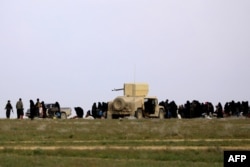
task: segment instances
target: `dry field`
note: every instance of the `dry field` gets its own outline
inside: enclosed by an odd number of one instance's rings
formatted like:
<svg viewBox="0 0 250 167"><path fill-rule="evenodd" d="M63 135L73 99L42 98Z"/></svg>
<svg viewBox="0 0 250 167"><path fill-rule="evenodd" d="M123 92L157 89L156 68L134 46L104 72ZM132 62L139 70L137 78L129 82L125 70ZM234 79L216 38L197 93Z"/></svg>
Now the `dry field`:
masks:
<svg viewBox="0 0 250 167"><path fill-rule="evenodd" d="M226 118L224 119L184 119L180 120L176 119L168 119L162 120L156 119L130 120L126 119L104 120L86 120L82 119L68 120L56 120L48 119L44 120L40 119L36 120L0 120L0 129L1 133L0 138L0 167L5 166L54 166L66 166L134 166L190 166L194 167L203 166L223 166L223 150L250 150L250 119L242 118Z"/></svg>

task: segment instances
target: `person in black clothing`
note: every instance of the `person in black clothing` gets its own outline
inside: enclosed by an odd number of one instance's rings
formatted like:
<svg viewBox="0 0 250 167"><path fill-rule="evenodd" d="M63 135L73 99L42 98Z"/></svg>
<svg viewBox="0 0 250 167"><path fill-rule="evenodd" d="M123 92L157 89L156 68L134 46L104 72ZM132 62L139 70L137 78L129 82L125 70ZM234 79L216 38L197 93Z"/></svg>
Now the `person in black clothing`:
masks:
<svg viewBox="0 0 250 167"><path fill-rule="evenodd" d="M84 110L80 107L75 107L75 109L77 117L75 118L83 118L84 112Z"/></svg>
<svg viewBox="0 0 250 167"><path fill-rule="evenodd" d="M217 114L217 118L223 118L223 109L221 103L218 103L218 105L216 107Z"/></svg>
<svg viewBox="0 0 250 167"><path fill-rule="evenodd" d="M33 120L35 116L36 112L36 108L34 103L33 100L30 100L30 116L31 120Z"/></svg>
<svg viewBox="0 0 250 167"><path fill-rule="evenodd" d="M42 117L45 118L47 117L46 110L47 109L45 105L44 101L41 102L42 110Z"/></svg>
<svg viewBox="0 0 250 167"><path fill-rule="evenodd" d="M10 116L10 115L11 109L13 113L13 109L12 106L10 102L10 101L9 99L5 107L6 111L6 116L9 120Z"/></svg>
<svg viewBox="0 0 250 167"><path fill-rule="evenodd" d="M57 109L55 113L55 115L57 118L61 118L60 105L58 102L55 102L55 108Z"/></svg>
<svg viewBox="0 0 250 167"><path fill-rule="evenodd" d="M94 102L92 106L92 110L91 113L92 111L92 115L95 119L97 116L97 104L95 103Z"/></svg>

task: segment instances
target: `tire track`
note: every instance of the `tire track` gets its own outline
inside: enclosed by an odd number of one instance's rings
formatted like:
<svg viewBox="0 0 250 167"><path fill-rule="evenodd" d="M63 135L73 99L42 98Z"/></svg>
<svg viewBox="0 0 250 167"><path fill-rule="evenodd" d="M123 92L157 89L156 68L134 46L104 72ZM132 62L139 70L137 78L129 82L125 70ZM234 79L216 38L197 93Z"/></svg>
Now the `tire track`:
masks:
<svg viewBox="0 0 250 167"><path fill-rule="evenodd" d="M160 140L156 139L136 140L122 140L116 141L116 143L119 142L121 143L126 142L163 142L202 142L200 141L207 142L239 142L243 141L247 142L248 140L250 143L250 138L248 139L166 139ZM90 143L97 143L101 142L112 143L114 142L111 140L56 140L58 141L53 141L53 143ZM30 141L3 141L0 143L9 144L37 144L47 142L51 142L48 140L32 141L32 140Z"/></svg>
<svg viewBox="0 0 250 167"><path fill-rule="evenodd" d="M13 150L45 150L49 151L58 150L132 150L172 150L176 151L180 150L250 150L250 146L8 146L6 147L2 146L1 145L0 150L12 149Z"/></svg>
<svg viewBox="0 0 250 167"><path fill-rule="evenodd" d="M77 140L69 141L71 140L62 141L64 140L53 141L53 143L62 143L62 144L66 143L68 145L66 146L48 146L38 145L45 142L50 142L46 140L38 141L9 141L3 142L0 144L7 145L9 146L0 146L0 150L12 149L13 150L68 150L132 150L186 150L239 150L250 150L250 145L240 146L194 146L196 145L188 146L183 145L175 146L161 145L153 146L149 146L144 143L151 142L198 142L202 141L207 142L239 142L239 143L243 141L247 142L250 141L250 139L173 139L157 140L152 139L154 140L123 140L115 141L120 143L127 142L142 142L145 144L138 146L132 146L108 145L104 146L98 145L94 145L96 143L104 142L108 143L112 143L114 141L106 140ZM74 145L70 145L70 143L74 144L79 143L79 144L86 143L90 144L93 143L93 144L92 146ZM24 146L20 144L35 144L38 146ZM17 144L12 146L11 145L11 144Z"/></svg>

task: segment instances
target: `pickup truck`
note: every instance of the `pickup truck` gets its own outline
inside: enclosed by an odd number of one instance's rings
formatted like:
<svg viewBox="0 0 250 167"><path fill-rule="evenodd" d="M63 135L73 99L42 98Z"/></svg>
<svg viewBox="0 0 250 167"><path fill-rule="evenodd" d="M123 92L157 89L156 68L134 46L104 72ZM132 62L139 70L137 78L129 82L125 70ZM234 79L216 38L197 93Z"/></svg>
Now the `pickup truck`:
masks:
<svg viewBox="0 0 250 167"><path fill-rule="evenodd" d="M56 112L57 108L56 108L54 103L47 103L49 104L45 104L46 110L46 116L47 118L51 118L58 117L62 119L66 119L71 115L72 109L69 107L61 107L60 110L61 110L59 115L56 115ZM25 114L25 117L26 115L29 119L30 117L30 110L29 108ZM37 115L35 117L41 118L43 116Z"/></svg>

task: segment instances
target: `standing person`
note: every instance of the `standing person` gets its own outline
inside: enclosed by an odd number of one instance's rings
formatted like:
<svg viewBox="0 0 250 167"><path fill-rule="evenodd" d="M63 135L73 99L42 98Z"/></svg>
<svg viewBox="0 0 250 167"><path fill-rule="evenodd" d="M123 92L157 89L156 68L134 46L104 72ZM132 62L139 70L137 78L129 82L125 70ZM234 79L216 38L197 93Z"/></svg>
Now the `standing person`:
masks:
<svg viewBox="0 0 250 167"><path fill-rule="evenodd" d="M22 111L24 110L23 107L22 99L20 97L18 102L17 100L16 106L17 112L17 119L23 119L24 112Z"/></svg>
<svg viewBox="0 0 250 167"><path fill-rule="evenodd" d="M41 102L42 110L42 118L46 118L47 116L46 111L46 107L44 101Z"/></svg>
<svg viewBox="0 0 250 167"><path fill-rule="evenodd" d="M216 108L217 112L217 118L223 118L223 109L221 104L220 101L216 107L217 109Z"/></svg>
<svg viewBox="0 0 250 167"><path fill-rule="evenodd" d="M55 102L55 106L56 110L55 115L57 118L61 118L60 105L58 102Z"/></svg>
<svg viewBox="0 0 250 167"><path fill-rule="evenodd" d="M8 120L10 117L10 115L11 109L13 113L13 109L12 106L10 102L10 101L9 99L5 107L6 111L6 116Z"/></svg>
<svg viewBox="0 0 250 167"><path fill-rule="evenodd" d="M92 106L92 110L91 113L92 111L92 115L95 119L97 116L97 104L95 102Z"/></svg>
<svg viewBox="0 0 250 167"><path fill-rule="evenodd" d="M30 116L31 120L33 120L35 116L36 108L34 103L33 100L30 100Z"/></svg>
<svg viewBox="0 0 250 167"><path fill-rule="evenodd" d="M35 111L36 116L40 117L41 112L40 114L41 108L42 107L39 99L38 97L37 100L37 101L35 105L36 109L36 113Z"/></svg>

